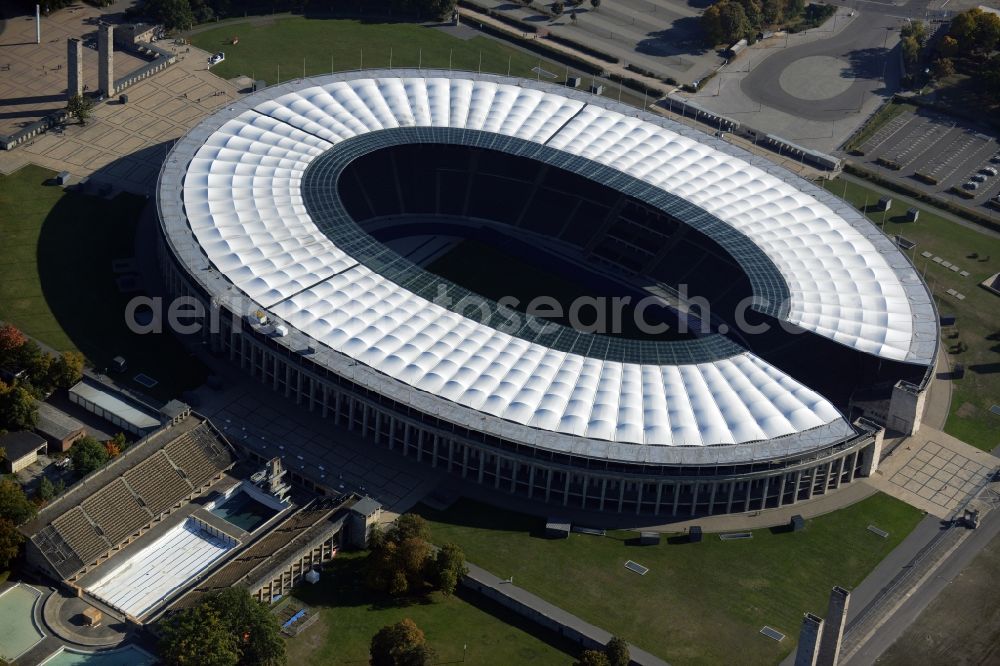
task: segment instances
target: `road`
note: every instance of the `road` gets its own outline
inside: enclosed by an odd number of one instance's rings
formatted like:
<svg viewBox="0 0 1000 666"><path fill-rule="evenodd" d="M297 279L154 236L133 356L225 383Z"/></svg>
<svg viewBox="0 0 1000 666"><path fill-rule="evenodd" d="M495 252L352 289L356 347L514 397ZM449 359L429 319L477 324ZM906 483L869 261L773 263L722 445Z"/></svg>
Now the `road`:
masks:
<svg viewBox="0 0 1000 666"><path fill-rule="evenodd" d="M865 100L873 93L889 97L899 86L899 62L888 47L892 32L898 28L899 19L881 14L864 12L855 16L847 26L827 39L821 39L783 49L767 57L739 82L743 94L762 105L799 117L817 121L835 121L858 113ZM809 99L791 94L782 86L784 70L797 63L808 68L808 63L814 63L811 75L817 79L831 76L831 67L842 66L839 79L846 88L832 87L830 96L820 94L818 98ZM807 78L811 72L807 69L803 73ZM830 82L831 87L838 85L835 80Z"/></svg>
<svg viewBox="0 0 1000 666"><path fill-rule="evenodd" d="M846 665L859 666L871 664L901 636L907 628L950 582L960 574L964 568L970 564L976 555L1000 533L1000 512L995 510L986 514L981 523L979 528L974 531L947 557L938 566L930 577L909 594L898 609L881 625L873 637L864 644L852 655L842 663ZM854 592L850 603L855 603Z"/></svg>

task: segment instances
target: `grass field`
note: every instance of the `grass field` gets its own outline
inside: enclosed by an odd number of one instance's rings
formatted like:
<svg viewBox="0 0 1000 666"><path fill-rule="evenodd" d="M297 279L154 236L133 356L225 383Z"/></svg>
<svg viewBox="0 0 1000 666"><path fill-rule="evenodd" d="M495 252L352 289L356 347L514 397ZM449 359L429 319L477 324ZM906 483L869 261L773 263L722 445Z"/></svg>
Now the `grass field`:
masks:
<svg viewBox="0 0 1000 666"><path fill-rule="evenodd" d="M0 286L0 319L20 327L25 333L58 350L80 350L98 370L107 367L114 356L121 354L129 361L129 372L119 378L126 384L140 371L157 379L161 383L150 392L159 398L168 398L203 381L206 371L170 334L141 336L130 333L123 318L128 297L118 292L111 264L113 259L133 256L136 226L146 199L124 193L111 200L68 192L59 187L43 184L56 174L36 166L28 166L9 176L0 175L0 260L4 273Z"/></svg>
<svg viewBox="0 0 1000 666"><path fill-rule="evenodd" d="M968 345L967 352L950 355L950 363L963 363L967 371L964 378L953 382L954 391L950 414L945 430L950 434L987 451L1000 444L1000 417L989 412L990 405L1000 403L1000 304L1000 298L979 287L979 283L1000 269L1000 240L942 217L927 206L917 206L921 211L918 223L906 223L904 215L908 206L898 202L885 217L884 231L891 236L898 234L918 244L909 254L933 291L940 314L957 316L957 327L943 330L945 348L953 347L960 340ZM824 183L825 187L861 210L876 203L880 195L867 187L840 179ZM920 255L926 250L970 272L969 277L964 277ZM884 214L871 210L868 217L881 226ZM959 300L946 293L949 288L964 294L966 300Z"/></svg>
<svg viewBox="0 0 1000 666"><path fill-rule="evenodd" d="M561 83L567 71L566 67L483 36L459 39L437 28L411 23L387 23L352 20L293 17L274 20L257 20L233 24L192 34L189 40L196 46L210 52L225 51L226 61L212 67L213 73L227 79L243 75L265 80L269 85L296 78L339 71L390 67L401 67L450 68L510 75ZM621 101L641 106L643 100L625 91L621 93ZM618 87L606 86L605 96L618 98ZM555 78L532 71L539 66ZM239 36L239 44L230 43L233 36Z"/></svg>
<svg viewBox="0 0 1000 666"><path fill-rule="evenodd" d="M919 511L881 493L849 508L808 521L805 531L794 533L757 529L752 540L724 542L709 534L701 544L673 543L667 538L660 546L640 547L626 543L638 535L631 532L609 532L605 538L575 534L564 540L540 539L545 521L463 500L443 513L419 506L418 512L431 521L435 543L456 542L462 546L469 560L501 577L514 576L516 584L577 615L676 664L775 664L793 648L803 612L824 613L831 585L856 586L871 569L910 532L923 515ZM779 644L757 633L767 623L789 636ZM638 576L622 566L629 558L651 569L646 576ZM890 531L890 537L884 540L865 530L869 523Z"/></svg>
<svg viewBox="0 0 1000 666"><path fill-rule="evenodd" d="M382 627L409 617L425 632L428 642L436 652L434 663L440 664L466 661L471 664L506 666L510 664L568 665L576 654L573 645L548 632L542 633L522 619L486 600L478 597L472 603L461 594L448 598L434 592L431 596L399 601L389 598L374 598L363 586L362 553L344 553L326 567L320 582L313 586L303 584L294 594L320 611L320 619L296 637L288 640L288 663L297 666L339 664L367 664L370 639Z"/></svg>

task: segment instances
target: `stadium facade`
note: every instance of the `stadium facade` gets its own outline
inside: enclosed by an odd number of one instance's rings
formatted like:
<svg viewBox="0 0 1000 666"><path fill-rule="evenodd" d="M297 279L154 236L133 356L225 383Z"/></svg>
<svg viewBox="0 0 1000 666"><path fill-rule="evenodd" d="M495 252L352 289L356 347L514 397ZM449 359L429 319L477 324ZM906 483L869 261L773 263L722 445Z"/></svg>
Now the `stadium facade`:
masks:
<svg viewBox="0 0 1000 666"><path fill-rule="evenodd" d="M157 204L161 228L160 256L170 295L192 298L216 316L201 330L213 349L296 403L405 455L504 492L568 507L670 516L739 512L783 506L829 492L876 469L884 426L909 433L916 429L937 349L938 329L933 300L909 261L883 233L837 197L724 141L624 105L552 84L471 73L394 70L353 72L288 82L243 98L202 122L176 143L160 173ZM715 309L700 334L675 337L609 335L581 330L513 310L429 271L394 242L408 234L465 236L504 242L516 252L539 253L542 262L658 297L663 311L687 312L676 286L696 282ZM769 327L770 333L743 336L732 323L740 312Z"/></svg>

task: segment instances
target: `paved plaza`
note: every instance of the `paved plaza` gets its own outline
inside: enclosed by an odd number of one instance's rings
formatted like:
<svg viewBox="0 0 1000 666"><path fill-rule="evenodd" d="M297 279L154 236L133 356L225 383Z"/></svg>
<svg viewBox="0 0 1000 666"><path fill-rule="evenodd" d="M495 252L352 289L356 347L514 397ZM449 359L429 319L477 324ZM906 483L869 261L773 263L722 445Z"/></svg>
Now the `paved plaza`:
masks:
<svg viewBox="0 0 1000 666"><path fill-rule="evenodd" d="M876 475L866 481L874 487L941 519L949 519L969 499L970 495L983 485L1000 464L997 458L929 426L924 426L917 435L903 440L890 456L883 461Z"/></svg>
<svg viewBox="0 0 1000 666"><path fill-rule="evenodd" d="M67 39L73 37L83 38L86 44L93 44L83 48L84 83L90 91L98 88L98 57L96 49L97 25L104 12L87 4L79 3L73 6L42 17L41 44L35 44L36 32L34 16L18 15L6 20L0 33L0 135L10 135L22 127L66 106L67 73ZM114 55L115 78L121 77L145 64L146 60L116 49Z"/></svg>
<svg viewBox="0 0 1000 666"><path fill-rule="evenodd" d="M87 176L97 182L111 183L116 191L123 190L141 194L152 194L159 168L172 143L213 111L240 96L237 85L212 75L207 68L207 53L196 48L170 46L178 55L178 61L163 71L126 89L130 101L125 105L113 100L98 105L91 120L86 125L68 124L62 132L51 131L11 151L0 152L0 172L9 174L29 162L57 171L69 170L74 180Z"/></svg>
<svg viewBox="0 0 1000 666"><path fill-rule="evenodd" d="M898 63L889 54L898 41L897 18L874 13L868 14L841 7L835 16L819 27L797 34L779 35L757 42L719 70L718 74L694 98L699 105L713 112L800 145L826 152L834 151L861 126L897 87Z"/></svg>
<svg viewBox="0 0 1000 666"><path fill-rule="evenodd" d="M445 472L403 457L399 452L365 439L301 407L240 375L234 376L243 378L222 393L203 389L198 394L204 403L195 409L211 418L233 444L251 449L263 456L281 456L286 468L322 484L347 492L358 492L375 498L392 514L405 512L445 479Z"/></svg>

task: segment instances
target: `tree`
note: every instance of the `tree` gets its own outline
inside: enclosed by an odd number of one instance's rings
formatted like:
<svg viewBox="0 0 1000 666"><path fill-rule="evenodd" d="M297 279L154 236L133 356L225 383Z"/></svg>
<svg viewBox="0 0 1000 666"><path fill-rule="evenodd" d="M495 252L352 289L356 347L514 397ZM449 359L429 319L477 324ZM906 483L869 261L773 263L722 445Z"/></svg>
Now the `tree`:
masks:
<svg viewBox="0 0 1000 666"><path fill-rule="evenodd" d="M67 389L81 380L84 366L84 356L78 352L64 352L53 360L49 367L49 383L54 388L60 388Z"/></svg>
<svg viewBox="0 0 1000 666"><path fill-rule="evenodd" d="M934 78L940 80L954 75L956 71L953 62L950 58L938 58L933 65L933 72Z"/></svg>
<svg viewBox="0 0 1000 666"><path fill-rule="evenodd" d="M19 385L10 385L0 381L0 428L5 428L9 430L29 430L35 427L38 417L36 400L31 392Z"/></svg>
<svg viewBox="0 0 1000 666"><path fill-rule="evenodd" d="M93 103L89 98L82 95L75 95L68 100L66 110L69 115L76 118L81 125L85 125L87 120L91 117L93 109Z"/></svg>
<svg viewBox="0 0 1000 666"><path fill-rule="evenodd" d="M446 596L450 596L455 590L461 578L469 572L465 564L465 557L463 552L457 544L447 543L439 550L433 562L433 580L436 585Z"/></svg>
<svg viewBox="0 0 1000 666"><path fill-rule="evenodd" d="M102 443L105 450L109 459L113 459L117 457L121 454L121 450L116 441L112 439L108 439Z"/></svg>
<svg viewBox="0 0 1000 666"><path fill-rule="evenodd" d="M785 17L786 0L763 0L762 7L763 22L768 25L774 25L782 23Z"/></svg>
<svg viewBox="0 0 1000 666"><path fill-rule="evenodd" d="M977 17L975 35L975 46L982 54L989 54L1000 45L1000 16L989 12L980 12Z"/></svg>
<svg viewBox="0 0 1000 666"><path fill-rule="evenodd" d="M622 638L618 636L613 636L606 645L605 652L610 666L629 666L631 659L628 643Z"/></svg>
<svg viewBox="0 0 1000 666"><path fill-rule="evenodd" d="M146 0L142 7L142 12L156 22L162 23L167 30L187 30L195 25L195 17L189 0Z"/></svg>
<svg viewBox="0 0 1000 666"><path fill-rule="evenodd" d="M750 22L743 7L739 4L732 2L725 2L721 4L719 11L719 19L725 43L733 43L749 36L752 30Z"/></svg>
<svg viewBox="0 0 1000 666"><path fill-rule="evenodd" d="M959 53L959 46L957 40L951 35L944 36L939 44L938 48L942 56L949 58L953 57Z"/></svg>
<svg viewBox="0 0 1000 666"><path fill-rule="evenodd" d="M721 24L720 9L718 4L713 4L705 10L700 21L701 27L705 35L705 40L708 44L713 46L722 43L725 39L725 35Z"/></svg>
<svg viewBox="0 0 1000 666"><path fill-rule="evenodd" d="M413 538L429 542L431 537L430 526L422 516L415 514L406 513L398 517L392 529L387 534L393 541L400 542Z"/></svg>
<svg viewBox="0 0 1000 666"><path fill-rule="evenodd" d="M36 490L36 495L37 499L43 502L46 502L52 499L55 495L55 489L52 483L48 478L49 477L42 475Z"/></svg>
<svg viewBox="0 0 1000 666"><path fill-rule="evenodd" d="M592 7L593 7L595 11L599 11L599 9L601 5L601 0L590 0L590 3Z"/></svg>
<svg viewBox="0 0 1000 666"><path fill-rule="evenodd" d="M203 600L202 604L215 612L230 633L239 638L237 642L237 651L239 655L239 663L249 666L283 666L286 662L285 643L280 633L280 625L276 616L272 614L267 606L253 598L245 588L233 587L208 596Z"/></svg>
<svg viewBox="0 0 1000 666"><path fill-rule="evenodd" d="M34 518L36 514L36 507L29 501L22 488L17 482L10 478L2 478L0 482L0 518L11 521L15 525L20 525Z"/></svg>
<svg viewBox="0 0 1000 666"><path fill-rule="evenodd" d="M286 663L285 644L281 636L277 618L266 606L255 599L242 587L234 587L204 596L196 606L179 612L164 623L163 637L160 644L161 656L167 663L180 666L208 664L215 666L281 666Z"/></svg>
<svg viewBox="0 0 1000 666"><path fill-rule="evenodd" d="M950 25L949 33L957 42L964 53L974 48L977 28L977 18L981 11L976 7L955 16Z"/></svg>
<svg viewBox="0 0 1000 666"><path fill-rule="evenodd" d="M926 29L924 24L920 21L909 21L902 26L900 33L903 38L908 37L912 37L922 46L926 40Z"/></svg>
<svg viewBox="0 0 1000 666"><path fill-rule="evenodd" d="M109 459L108 453L102 443L90 436L85 436L73 444L70 450L70 454L74 471L81 476L85 476L104 465Z"/></svg>
<svg viewBox="0 0 1000 666"><path fill-rule="evenodd" d="M900 43L901 45L904 63L909 71L918 61L920 47L916 38L911 35L903 38Z"/></svg>
<svg viewBox="0 0 1000 666"><path fill-rule="evenodd" d="M159 657L167 664L174 666L237 666L239 660L236 635L229 631L215 610L203 605L198 605L181 611L161 623L161 638L159 642Z"/></svg>
<svg viewBox="0 0 1000 666"><path fill-rule="evenodd" d="M560 0L558 0L551 5L553 13L557 16L563 14L565 7L564 3Z"/></svg>
<svg viewBox="0 0 1000 666"><path fill-rule="evenodd" d="M395 624L386 626L379 630L371 639L370 650L370 666L422 666L429 665L433 656L433 652L426 642L426 638L423 631L419 629L413 621L407 618Z"/></svg>
<svg viewBox="0 0 1000 666"><path fill-rule="evenodd" d="M610 666L610 661L605 653L597 650L588 649L582 652L579 659L574 664L574 666Z"/></svg>
<svg viewBox="0 0 1000 666"><path fill-rule="evenodd" d="M18 555L20 547L23 542L23 537L18 530L14 522L6 518L0 517L0 570L4 570L8 569L12 561L16 559Z"/></svg>
<svg viewBox="0 0 1000 666"><path fill-rule="evenodd" d="M0 364L4 361L9 353L23 345L27 340L23 333L15 327L9 324L0 326Z"/></svg>

